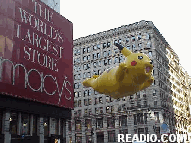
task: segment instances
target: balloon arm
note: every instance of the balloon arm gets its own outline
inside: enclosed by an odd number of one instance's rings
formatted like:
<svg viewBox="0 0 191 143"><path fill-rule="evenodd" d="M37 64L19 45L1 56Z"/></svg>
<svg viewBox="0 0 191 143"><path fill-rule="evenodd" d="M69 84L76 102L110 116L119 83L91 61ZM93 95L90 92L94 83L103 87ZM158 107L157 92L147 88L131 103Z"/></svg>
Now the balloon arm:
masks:
<svg viewBox="0 0 191 143"><path fill-rule="evenodd" d="M122 81L123 77L124 79L124 74L125 70L127 70L126 64L124 63L120 63L118 68L116 72L116 80L118 81Z"/></svg>
<svg viewBox="0 0 191 143"><path fill-rule="evenodd" d="M140 89L142 90L148 87L153 83L154 79L152 76L151 76L149 80L148 80L142 84Z"/></svg>

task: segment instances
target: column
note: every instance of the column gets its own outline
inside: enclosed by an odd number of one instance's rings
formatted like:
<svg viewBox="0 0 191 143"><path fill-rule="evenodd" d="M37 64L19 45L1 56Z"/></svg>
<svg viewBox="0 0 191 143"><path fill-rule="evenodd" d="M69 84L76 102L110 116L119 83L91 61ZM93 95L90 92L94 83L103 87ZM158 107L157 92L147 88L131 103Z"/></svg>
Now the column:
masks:
<svg viewBox="0 0 191 143"><path fill-rule="evenodd" d="M72 127L71 125L72 129L71 133L72 131L72 143L75 143L76 139L74 138L76 137L75 134L75 119L72 119L71 121Z"/></svg>
<svg viewBox="0 0 191 143"><path fill-rule="evenodd" d="M85 143L86 141L85 127L85 119L83 118L81 119L82 133L82 143Z"/></svg>
<svg viewBox="0 0 191 143"><path fill-rule="evenodd" d="M59 126L58 131L58 135L62 134L61 133L61 118L59 118L58 121L58 128ZM63 124L63 123L62 122L62 124Z"/></svg>
<svg viewBox="0 0 191 143"><path fill-rule="evenodd" d="M118 142L118 138L119 130L119 116L116 115L115 118L115 141Z"/></svg>
<svg viewBox="0 0 191 143"><path fill-rule="evenodd" d="M52 118L50 116L49 121L49 137L51 137L52 131Z"/></svg>
<svg viewBox="0 0 191 143"><path fill-rule="evenodd" d="M3 115L3 127L4 139L4 143L11 143L11 135L9 131L10 127L10 112L9 111L5 111Z"/></svg>
<svg viewBox="0 0 191 143"><path fill-rule="evenodd" d="M128 115L130 114L128 114L127 119L128 133L129 134L134 135L134 119L133 114Z"/></svg>
<svg viewBox="0 0 191 143"><path fill-rule="evenodd" d="M39 122L39 131L40 143L44 143L44 122L43 117L40 117Z"/></svg>
<svg viewBox="0 0 191 143"><path fill-rule="evenodd" d="M17 131L18 135L21 135L21 125L22 127L21 122L21 112L18 113L18 118Z"/></svg>
<svg viewBox="0 0 191 143"><path fill-rule="evenodd" d="M63 138L67 139L66 138L66 120L64 120L63 123Z"/></svg>
<svg viewBox="0 0 191 143"><path fill-rule="evenodd" d="M108 143L108 133L106 129L104 132L104 143Z"/></svg>
<svg viewBox="0 0 191 143"><path fill-rule="evenodd" d="M30 135L33 136L33 115L31 115L30 118Z"/></svg>
<svg viewBox="0 0 191 143"><path fill-rule="evenodd" d="M66 138L66 143L69 143L69 135L68 124L68 120L66 120L66 134L65 132Z"/></svg>
<svg viewBox="0 0 191 143"><path fill-rule="evenodd" d="M92 136L93 143L97 143L96 129L96 118L92 118L92 126L93 134L93 138Z"/></svg>
<svg viewBox="0 0 191 143"><path fill-rule="evenodd" d="M105 116L103 117L103 121L104 135L104 143L107 143L108 142L108 138L107 125L107 117Z"/></svg>

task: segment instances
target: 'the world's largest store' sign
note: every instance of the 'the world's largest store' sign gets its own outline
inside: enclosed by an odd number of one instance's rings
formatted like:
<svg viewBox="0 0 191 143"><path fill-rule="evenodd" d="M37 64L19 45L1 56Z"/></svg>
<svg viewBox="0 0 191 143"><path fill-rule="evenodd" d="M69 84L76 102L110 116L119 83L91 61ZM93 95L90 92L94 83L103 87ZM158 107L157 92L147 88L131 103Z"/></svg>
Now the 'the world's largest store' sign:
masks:
<svg viewBox="0 0 191 143"><path fill-rule="evenodd" d="M73 43L73 27L72 23L38 0L0 0L0 93L13 96L41 102L67 108L73 108L73 49L72 51Z"/></svg>

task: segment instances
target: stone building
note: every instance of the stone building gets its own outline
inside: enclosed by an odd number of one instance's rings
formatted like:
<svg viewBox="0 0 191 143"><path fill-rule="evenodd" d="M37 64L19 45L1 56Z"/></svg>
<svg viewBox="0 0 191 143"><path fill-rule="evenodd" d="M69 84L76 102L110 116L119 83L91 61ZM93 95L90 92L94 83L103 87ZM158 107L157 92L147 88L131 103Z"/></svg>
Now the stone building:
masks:
<svg viewBox="0 0 191 143"><path fill-rule="evenodd" d="M174 114L175 126L176 134L186 134L191 133L189 129L191 123L190 120L190 109L189 105L190 93L189 80L190 78L188 74L182 66L181 67L180 61L177 54L173 51L173 49L169 46L166 51L167 51L167 56L169 60L169 70L170 76L169 81L170 79L171 88L170 95L172 95L171 98L173 102L173 110Z"/></svg>
<svg viewBox="0 0 191 143"><path fill-rule="evenodd" d="M176 92L171 88L176 85L172 81L172 72L175 73L174 67L167 55L174 55L171 57L177 57L165 39L151 21L143 21L145 20L131 24L126 25L106 31L84 37L74 40L73 58L74 62L74 85L75 97L74 101L75 107L72 113L72 120L68 123L69 130L68 134L72 142L89 142L93 141L95 143L100 142L117 142L118 134L139 134L143 133L148 134L157 134L160 138L161 124L164 123L168 124L169 128L172 133L178 132L181 130L176 127L177 123L177 114L185 120L181 123L185 127L187 124L186 120L188 115L188 105L186 101L188 97L187 85L180 82L179 88L181 98L175 95ZM116 66L120 63L124 61L124 57L114 45L115 42L121 43L125 47L134 52L142 52L148 55L154 64L153 75L155 79L153 84L147 89L130 96L115 100L106 95L100 94L90 88L84 88L82 84L81 84L84 79L90 77L95 74L99 74L112 66ZM182 110L177 112L177 110L174 104L177 100L184 103ZM180 78L187 82L186 78L189 76L185 73L181 71L181 67L177 67L180 69L178 73L180 73L178 79Z"/></svg>

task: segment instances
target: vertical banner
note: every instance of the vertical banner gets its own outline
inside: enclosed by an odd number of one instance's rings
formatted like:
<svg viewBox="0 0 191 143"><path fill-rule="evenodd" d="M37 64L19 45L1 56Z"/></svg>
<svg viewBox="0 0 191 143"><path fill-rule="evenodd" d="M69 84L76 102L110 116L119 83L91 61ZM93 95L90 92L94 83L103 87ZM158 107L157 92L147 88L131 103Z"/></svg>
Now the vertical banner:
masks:
<svg viewBox="0 0 191 143"><path fill-rule="evenodd" d="M47 104L55 105L60 107L73 108L73 32L73 24L68 20L43 3L38 0L2 0L0 11L0 93L30 100L41 102Z"/></svg>

